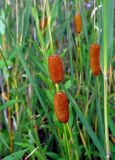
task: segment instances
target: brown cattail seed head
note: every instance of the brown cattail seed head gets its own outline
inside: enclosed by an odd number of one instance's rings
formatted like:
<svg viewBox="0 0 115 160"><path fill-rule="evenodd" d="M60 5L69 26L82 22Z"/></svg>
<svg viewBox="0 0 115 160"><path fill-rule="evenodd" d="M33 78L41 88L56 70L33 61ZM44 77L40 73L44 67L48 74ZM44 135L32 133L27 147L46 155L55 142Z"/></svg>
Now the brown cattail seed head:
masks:
<svg viewBox="0 0 115 160"><path fill-rule="evenodd" d="M101 71L100 66L100 45L98 44L92 44L90 47L90 64L92 71L92 73L96 76L98 76L99 75Z"/></svg>
<svg viewBox="0 0 115 160"><path fill-rule="evenodd" d="M82 18L80 14L78 13L76 13L74 17L74 24L75 30L78 34L79 33L82 31Z"/></svg>
<svg viewBox="0 0 115 160"><path fill-rule="evenodd" d="M63 80L63 65L62 60L59 55L58 55L54 54L56 55L51 55L48 59L48 66L50 77L53 83L58 83Z"/></svg>
<svg viewBox="0 0 115 160"><path fill-rule="evenodd" d="M63 92L59 92L55 94L54 97L54 108L57 118L60 122L67 123L68 122L69 114L68 99L65 93Z"/></svg>
<svg viewBox="0 0 115 160"><path fill-rule="evenodd" d="M40 29L43 30L46 28L47 24L47 18L42 18L40 21Z"/></svg>

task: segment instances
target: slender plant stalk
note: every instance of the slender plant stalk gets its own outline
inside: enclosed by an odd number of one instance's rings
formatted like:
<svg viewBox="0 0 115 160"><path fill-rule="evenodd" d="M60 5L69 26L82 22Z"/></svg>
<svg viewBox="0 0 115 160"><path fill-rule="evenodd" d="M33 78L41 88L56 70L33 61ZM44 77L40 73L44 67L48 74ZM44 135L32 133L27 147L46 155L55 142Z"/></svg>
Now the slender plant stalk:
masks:
<svg viewBox="0 0 115 160"><path fill-rule="evenodd" d="M66 124L63 124L64 130L64 134L67 147L68 155L68 159L71 160L70 147L68 140L66 128Z"/></svg>
<svg viewBox="0 0 115 160"><path fill-rule="evenodd" d="M74 89L73 90L74 84L74 73L73 68L72 55L72 49L71 38L71 34L70 25L68 22L68 28L67 32L68 32L67 36L69 44L68 46L69 54L70 67L71 73L71 79L72 93Z"/></svg>
<svg viewBox="0 0 115 160"><path fill-rule="evenodd" d="M13 135L11 121L11 110L12 109L8 108L8 122L9 132L10 146L10 153L13 153Z"/></svg>
<svg viewBox="0 0 115 160"><path fill-rule="evenodd" d="M79 50L78 48L79 53L78 53L80 57L80 67L81 71L83 71L82 60L81 45L81 38L79 34L78 36L78 44ZM83 79L83 72L81 72L82 76Z"/></svg>
<svg viewBox="0 0 115 160"><path fill-rule="evenodd" d="M8 108L8 122L9 132L10 146L10 153L13 153L13 135L11 121L11 110L12 109Z"/></svg>
<svg viewBox="0 0 115 160"><path fill-rule="evenodd" d="M13 153L13 133L12 128L11 115L11 109L12 108L8 107L8 123L9 133L10 147L10 153ZM6 36L4 35L2 36L3 42L3 46L2 47L3 51L5 51L7 47L6 44ZM7 93L6 100L8 101L10 97L9 90L9 83L7 79L6 81ZM3 57L3 55L1 56ZM3 59L4 59L5 58L3 58Z"/></svg>
<svg viewBox="0 0 115 160"><path fill-rule="evenodd" d="M82 59L81 48L81 39L79 34L76 38L77 46L77 52L78 54L76 60L76 67L79 61L78 61L80 58L80 70L83 71ZM83 81L83 72L81 72L81 75Z"/></svg>
<svg viewBox="0 0 115 160"><path fill-rule="evenodd" d="M94 42L97 43L97 33L95 28L96 26L96 11L94 14ZM94 0L94 10L96 7L96 0Z"/></svg>
<svg viewBox="0 0 115 160"><path fill-rule="evenodd" d="M96 116L98 118L96 119L98 127L97 129L99 129L99 135L101 143L104 144L104 128L102 115L101 111L100 102L100 91L99 80L97 76L96 79L95 84L96 98L96 114L97 112ZM101 158L102 160L102 157L100 154Z"/></svg>
<svg viewBox="0 0 115 160"><path fill-rule="evenodd" d="M98 123L98 117L96 113L95 120L95 134L97 135Z"/></svg>
<svg viewBox="0 0 115 160"><path fill-rule="evenodd" d="M18 17L18 0L16 0L16 40L18 45L19 35L18 26L19 22Z"/></svg>
<svg viewBox="0 0 115 160"><path fill-rule="evenodd" d="M76 79L78 79L78 74L77 70L78 58L77 53L76 56ZM76 40L77 48L77 52L79 56L80 51L79 42L77 42L77 36L75 40ZM78 11L79 10L78 1L76 1L76 11ZM79 35L78 34L78 36L79 36ZM77 45L77 43L78 43L78 44Z"/></svg>
<svg viewBox="0 0 115 160"><path fill-rule="evenodd" d="M76 11L80 10L79 9L79 0L76 0Z"/></svg>
<svg viewBox="0 0 115 160"><path fill-rule="evenodd" d="M3 41L2 47L4 51L6 47L6 36L4 34L2 37L2 43Z"/></svg>
<svg viewBox="0 0 115 160"><path fill-rule="evenodd" d="M72 143L73 145L74 143L72 135L72 132L70 127L68 123L67 122L67 126L68 132L70 136ZM75 151L76 160L79 160L79 157L77 149Z"/></svg>
<svg viewBox="0 0 115 160"><path fill-rule="evenodd" d="M102 143L103 143L104 139L104 128L102 116L100 105L100 93L99 80L97 76L96 81L95 90L97 90L96 100L96 104L98 117L99 123L98 122L99 126L99 132Z"/></svg>
<svg viewBox="0 0 115 160"><path fill-rule="evenodd" d="M54 53L54 49L53 44L51 30L51 15L49 6L49 2L50 1L46 0L46 9L48 20L48 24L49 38L51 50L52 53Z"/></svg>
<svg viewBox="0 0 115 160"><path fill-rule="evenodd" d="M24 14L23 12L22 19L21 31L19 39L19 43L21 46L23 38L24 26ZM23 1L21 1L20 3L21 11L23 7Z"/></svg>
<svg viewBox="0 0 115 160"><path fill-rule="evenodd" d="M107 81L108 80L104 79L104 113L105 127L105 136L106 150L106 156L107 160L111 159L110 158L110 152L109 141L108 128L108 115L107 102Z"/></svg>
<svg viewBox="0 0 115 160"><path fill-rule="evenodd" d="M11 115L11 109L12 108L8 107L8 122L9 132L10 146L10 153L13 153L13 133L12 128ZM9 91L9 83L7 79L6 83L7 89L7 99L8 101L10 96Z"/></svg>
<svg viewBox="0 0 115 160"><path fill-rule="evenodd" d="M110 151L109 142L108 127L108 115L107 100L107 19L106 14L107 16L106 12L107 4L107 0L103 0L103 31L104 35L103 33L104 45L104 114L105 130L105 137L106 153L106 159L109 160L110 158Z"/></svg>
<svg viewBox="0 0 115 160"><path fill-rule="evenodd" d="M56 92L59 92L59 85L57 84L55 84L56 90Z"/></svg>
<svg viewBox="0 0 115 160"><path fill-rule="evenodd" d="M81 130L79 126L79 123L77 122L78 129L80 134L81 139L85 149L88 157L90 159L88 160L92 160L91 159L90 153L87 147L86 142L83 135Z"/></svg>
<svg viewBox="0 0 115 160"><path fill-rule="evenodd" d="M16 43L18 46L19 40L19 30L18 26L19 22L18 13L18 0L16 0L15 9L16 7L16 14L15 12L16 16ZM12 83L12 87L15 88L16 87L17 89L17 83L16 79L17 75L18 63L19 60L17 56L16 59L15 66L14 70L13 75L13 81L14 83ZM17 125L19 122L19 114L18 107L18 103L15 103L15 107L16 117ZM15 99L16 97L16 100L18 100L18 96L16 95ZM15 85L13 84L15 83Z"/></svg>
<svg viewBox="0 0 115 160"><path fill-rule="evenodd" d="M19 123L19 114L18 107L18 103L15 103L16 118L17 124L18 126ZM15 74L13 80L14 83L12 83L12 87L15 88L16 87L17 89L17 85L16 76ZM18 101L18 96L16 95L15 99ZM14 84L15 82L15 86Z"/></svg>

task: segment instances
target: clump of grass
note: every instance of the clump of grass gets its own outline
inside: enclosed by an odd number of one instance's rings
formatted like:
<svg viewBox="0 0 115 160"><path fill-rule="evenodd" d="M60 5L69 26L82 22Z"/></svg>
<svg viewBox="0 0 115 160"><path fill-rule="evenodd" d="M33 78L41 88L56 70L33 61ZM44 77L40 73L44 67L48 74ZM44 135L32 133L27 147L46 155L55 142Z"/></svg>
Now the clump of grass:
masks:
<svg viewBox="0 0 115 160"><path fill-rule="evenodd" d="M114 68L113 46L113 1L93 1L89 2L83 1L70 1L66 0L62 1L58 0L54 1L46 0L26 0L6 1L4 0L0 2L0 89L1 93L0 108L0 159L37 159L44 160L49 159L54 160L65 159L69 160L90 159L114 159L115 155L114 138L114 89L114 71L108 72L110 64ZM100 44L100 57L99 54L99 48L93 51L93 56L90 57L89 48L92 43ZM75 30L73 20L76 13L80 13L79 18L79 23L75 21L76 26L80 31ZM90 59L91 57L91 66L93 74L100 75L97 77L92 76L90 68ZM58 45L55 44L58 38ZM102 74L99 72L101 67ZM58 53L55 55L51 54Z"/></svg>

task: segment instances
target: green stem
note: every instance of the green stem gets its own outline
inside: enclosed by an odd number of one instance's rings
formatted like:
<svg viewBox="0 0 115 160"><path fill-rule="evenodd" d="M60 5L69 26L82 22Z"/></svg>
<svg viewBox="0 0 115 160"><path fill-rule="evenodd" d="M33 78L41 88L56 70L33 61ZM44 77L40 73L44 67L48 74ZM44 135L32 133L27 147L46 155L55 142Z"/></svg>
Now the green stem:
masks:
<svg viewBox="0 0 115 160"><path fill-rule="evenodd" d="M81 39L79 34L78 36L78 43L79 51L78 55L79 53L80 63L80 68L82 72L81 73L82 81L83 79L83 66L82 59L81 46Z"/></svg>
<svg viewBox="0 0 115 160"><path fill-rule="evenodd" d="M9 106L8 111L8 121L9 133L10 147L10 153L13 153L13 135L12 124L11 120L12 112L11 114L11 109ZM9 82L7 79L6 83L7 89L7 100L8 102L10 97L9 88Z"/></svg>
<svg viewBox="0 0 115 160"><path fill-rule="evenodd" d="M16 42L18 45L19 36L18 23L19 23L18 14L18 0L16 0Z"/></svg>
<svg viewBox="0 0 115 160"><path fill-rule="evenodd" d="M108 114L107 101L107 79L104 79L104 114L105 128L105 137L106 151L106 159L109 160L110 156L110 150L109 145L109 141L108 128L108 116L107 112Z"/></svg>
<svg viewBox="0 0 115 160"><path fill-rule="evenodd" d="M70 151L70 149L67 136L66 128L66 124L63 124L64 130L64 134L67 147L68 157L69 160L71 160Z"/></svg>
<svg viewBox="0 0 115 160"><path fill-rule="evenodd" d="M19 109L18 104L19 103L15 103L15 111L16 115L17 127L19 123L19 114L18 107ZM17 86L16 75L16 71L14 74L14 78L13 79L15 83L17 89ZM18 102L18 93L15 97ZM15 88L14 84L12 82L12 87Z"/></svg>
<svg viewBox="0 0 115 160"><path fill-rule="evenodd" d="M68 24L67 32L68 32L67 36L69 44L68 48L69 54L70 67L71 75L71 79L72 93L74 90L73 86L74 88L74 76L73 67L72 54L72 47L71 49L72 45L71 39L72 39L71 35L70 24Z"/></svg>
<svg viewBox="0 0 115 160"><path fill-rule="evenodd" d="M103 0L103 31L104 35L103 33L104 45L104 113L105 129L105 136L106 152L106 159L109 160L110 158L110 153L109 142L108 127L108 119L107 114L108 116L107 103L107 15L106 11L107 5L107 0Z"/></svg>
<svg viewBox="0 0 115 160"><path fill-rule="evenodd" d="M46 9L48 20L48 25L49 37L50 45L52 53L54 53L53 43L52 39L51 28L51 17L49 5L49 1L47 0L46 1Z"/></svg>
<svg viewBox="0 0 115 160"><path fill-rule="evenodd" d="M104 39L104 73L108 72L107 71L107 19L106 15L107 17L106 10L107 4L107 0L103 0L103 14L104 14L103 18L105 18L103 20L104 24L103 22L104 27L103 25L103 29L104 35L103 33Z"/></svg>
<svg viewBox="0 0 115 160"><path fill-rule="evenodd" d="M102 143L103 145L104 140L103 136L104 138L104 128L102 116L100 105L100 93L99 80L97 76L96 81L95 90L97 90L96 99L96 104L97 112L99 123L99 132Z"/></svg>
<svg viewBox="0 0 115 160"><path fill-rule="evenodd" d="M59 90L59 85L57 83L55 84L56 92L59 92L60 88Z"/></svg>
<svg viewBox="0 0 115 160"><path fill-rule="evenodd" d="M74 143L72 133L71 129L68 123L67 122L67 126L68 132L70 136L72 143L73 145ZM78 149L78 147L75 151L76 160L79 160L79 157L77 149Z"/></svg>
<svg viewBox="0 0 115 160"><path fill-rule="evenodd" d="M88 150L86 142L82 132L79 126L79 125L78 121L77 124L80 136L83 144L86 152L89 160L91 160L91 158L89 150Z"/></svg>

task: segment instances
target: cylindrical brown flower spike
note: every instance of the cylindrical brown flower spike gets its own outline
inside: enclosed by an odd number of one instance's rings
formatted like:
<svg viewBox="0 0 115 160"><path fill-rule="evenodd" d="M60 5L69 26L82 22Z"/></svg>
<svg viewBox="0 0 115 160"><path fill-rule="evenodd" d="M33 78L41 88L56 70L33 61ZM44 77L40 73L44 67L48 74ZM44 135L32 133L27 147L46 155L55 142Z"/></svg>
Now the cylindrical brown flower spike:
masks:
<svg viewBox="0 0 115 160"><path fill-rule="evenodd" d="M40 29L43 30L46 28L47 24L47 18L42 18L40 21Z"/></svg>
<svg viewBox="0 0 115 160"><path fill-rule="evenodd" d="M69 115L68 100L68 99L65 93L63 92L59 92L55 94L54 97L54 108L57 118L60 122L67 123L68 121Z"/></svg>
<svg viewBox="0 0 115 160"><path fill-rule="evenodd" d="M100 45L98 44L92 44L90 47L90 64L92 71L92 73L96 76L98 76L99 75L101 71L100 66Z"/></svg>
<svg viewBox="0 0 115 160"><path fill-rule="evenodd" d="M78 34L79 33L82 31L82 18L80 14L78 13L76 13L74 17L74 22L75 30Z"/></svg>
<svg viewBox="0 0 115 160"><path fill-rule="evenodd" d="M63 80L63 65L62 60L59 55L55 54L56 55L51 55L48 59L48 66L50 77L53 83L58 83Z"/></svg>

